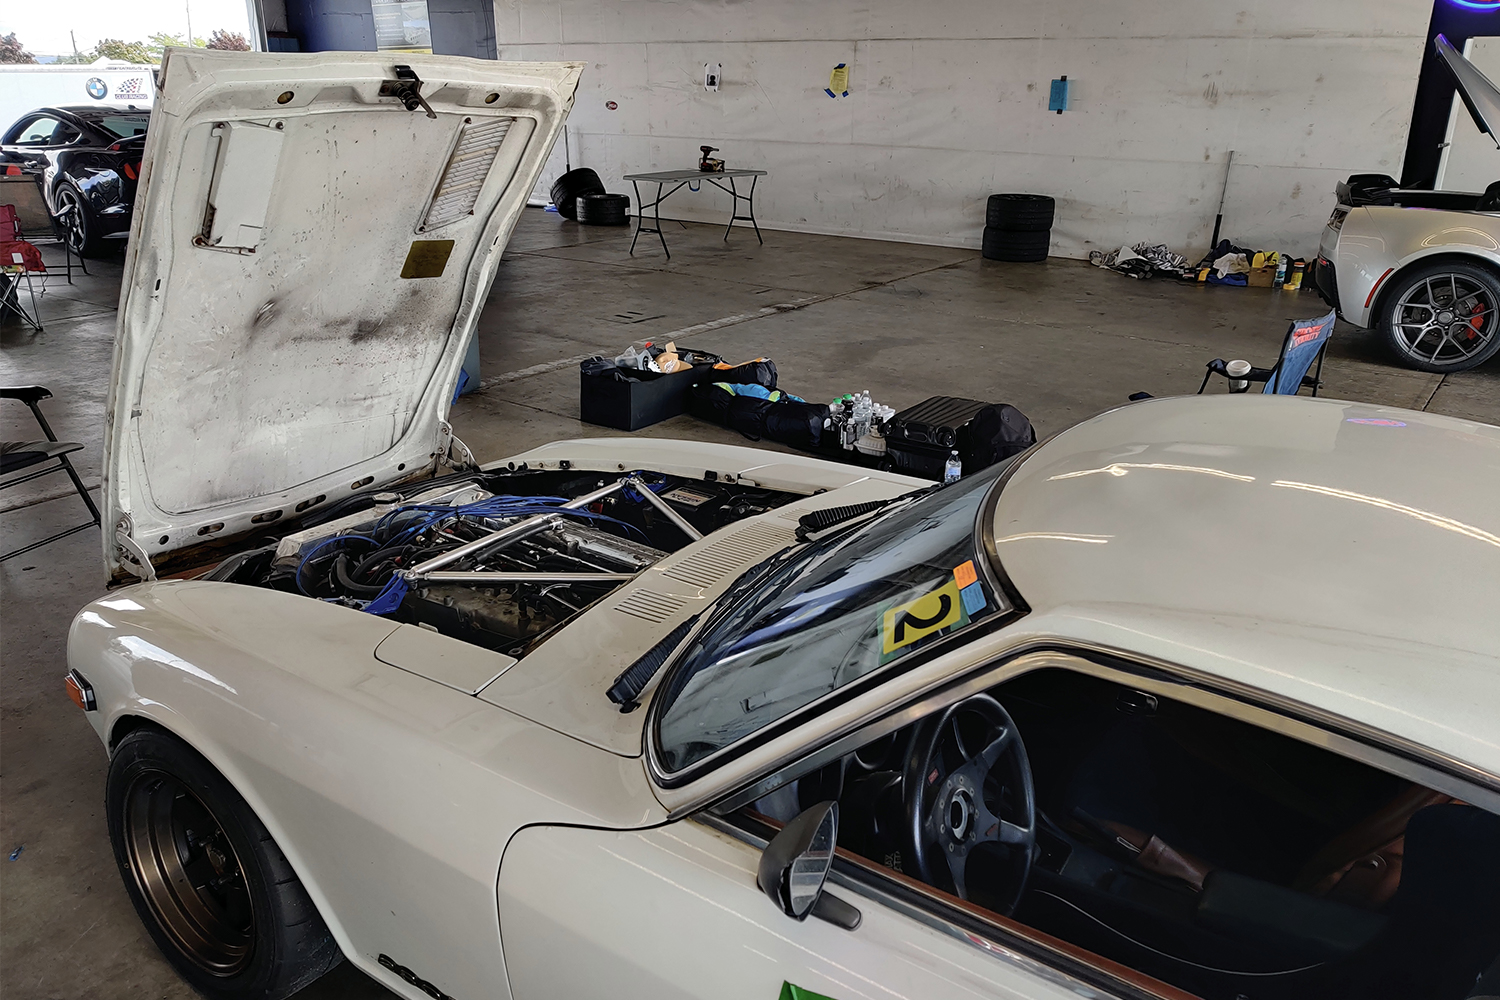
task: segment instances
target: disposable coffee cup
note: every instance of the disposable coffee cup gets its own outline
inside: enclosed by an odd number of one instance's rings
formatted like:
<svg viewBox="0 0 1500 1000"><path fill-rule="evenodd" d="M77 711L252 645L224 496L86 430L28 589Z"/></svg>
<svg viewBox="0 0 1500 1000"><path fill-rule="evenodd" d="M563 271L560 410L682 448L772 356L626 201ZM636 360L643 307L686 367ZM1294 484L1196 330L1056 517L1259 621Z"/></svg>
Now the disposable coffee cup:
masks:
<svg viewBox="0 0 1500 1000"><path fill-rule="evenodd" d="M1235 393L1242 393L1248 390L1249 382L1243 377L1248 374L1252 367L1248 361L1236 359L1227 363L1226 372L1229 377L1229 391Z"/></svg>

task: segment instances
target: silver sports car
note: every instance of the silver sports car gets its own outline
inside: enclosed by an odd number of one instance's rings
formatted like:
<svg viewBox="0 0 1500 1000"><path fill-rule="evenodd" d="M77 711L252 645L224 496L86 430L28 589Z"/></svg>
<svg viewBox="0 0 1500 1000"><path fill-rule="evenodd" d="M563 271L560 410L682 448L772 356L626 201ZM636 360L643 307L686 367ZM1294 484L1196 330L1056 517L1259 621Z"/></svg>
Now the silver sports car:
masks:
<svg viewBox="0 0 1500 1000"><path fill-rule="evenodd" d="M1500 315L1500 180L1481 193L1401 189L1393 178L1378 174L1356 174L1337 185L1338 201L1323 234L1313 277L1319 292L1351 324L1378 329L1403 364L1422 371L1449 373L1474 368L1500 352ZM1438 53L1454 73L1460 93L1478 128L1493 138L1500 121L1500 90L1440 34L1435 41Z"/></svg>

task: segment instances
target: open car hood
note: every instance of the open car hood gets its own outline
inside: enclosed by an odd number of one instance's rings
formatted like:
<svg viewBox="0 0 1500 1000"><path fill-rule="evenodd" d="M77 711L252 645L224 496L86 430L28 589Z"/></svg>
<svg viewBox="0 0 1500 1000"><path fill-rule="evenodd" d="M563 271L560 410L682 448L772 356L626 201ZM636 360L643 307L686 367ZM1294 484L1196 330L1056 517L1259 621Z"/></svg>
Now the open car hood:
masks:
<svg viewBox="0 0 1500 1000"><path fill-rule="evenodd" d="M150 574L138 561L185 568L225 541L336 502L353 492L421 474L449 447L448 414L465 353L506 242L571 107L581 63L518 63L397 53L264 54L171 49L164 58L141 173L126 263L107 416L104 473L104 557L110 577Z"/></svg>
<svg viewBox="0 0 1500 1000"><path fill-rule="evenodd" d="M1458 90L1477 127L1492 138L1500 148L1500 138L1495 131L1500 125L1500 89L1458 51L1443 35L1439 33L1433 41L1439 56L1451 70L1456 80Z"/></svg>

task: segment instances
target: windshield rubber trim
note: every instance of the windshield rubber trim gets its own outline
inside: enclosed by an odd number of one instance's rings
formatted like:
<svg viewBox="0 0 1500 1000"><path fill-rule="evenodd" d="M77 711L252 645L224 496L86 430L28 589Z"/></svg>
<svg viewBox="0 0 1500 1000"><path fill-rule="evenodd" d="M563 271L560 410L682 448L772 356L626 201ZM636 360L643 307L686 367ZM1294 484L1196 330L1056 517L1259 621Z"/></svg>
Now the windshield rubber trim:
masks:
<svg viewBox="0 0 1500 1000"><path fill-rule="evenodd" d="M643 737L645 754L651 779L661 788L676 788L702 778L725 763L805 723L807 719L846 702L963 644L1013 624L1031 610L997 563L989 565L993 560L980 540L980 562L990 588L1011 605L989 618L942 638L928 646L833 691L753 733L722 748L679 771L670 772L662 765L660 724L665 699L653 696ZM1039 442L1016 456L991 486L979 506L981 520L1015 472L1044 442ZM680 652L656 690L669 691L684 662ZM983 525L976 525L983 537ZM868 526L872 521L855 526Z"/></svg>

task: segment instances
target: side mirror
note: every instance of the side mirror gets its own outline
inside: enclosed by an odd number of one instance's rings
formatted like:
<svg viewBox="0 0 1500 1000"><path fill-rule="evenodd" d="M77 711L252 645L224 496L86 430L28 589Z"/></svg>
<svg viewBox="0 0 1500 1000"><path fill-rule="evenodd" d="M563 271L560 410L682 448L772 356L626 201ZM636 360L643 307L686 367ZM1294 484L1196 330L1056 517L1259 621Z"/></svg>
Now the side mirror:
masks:
<svg viewBox="0 0 1500 1000"><path fill-rule="evenodd" d="M824 884L833 861L837 836L838 808L836 801L827 801L809 808L785 825L764 849L758 870L758 885L784 913L800 921L812 914L852 931L859 925L862 916L856 908L823 892Z"/></svg>

